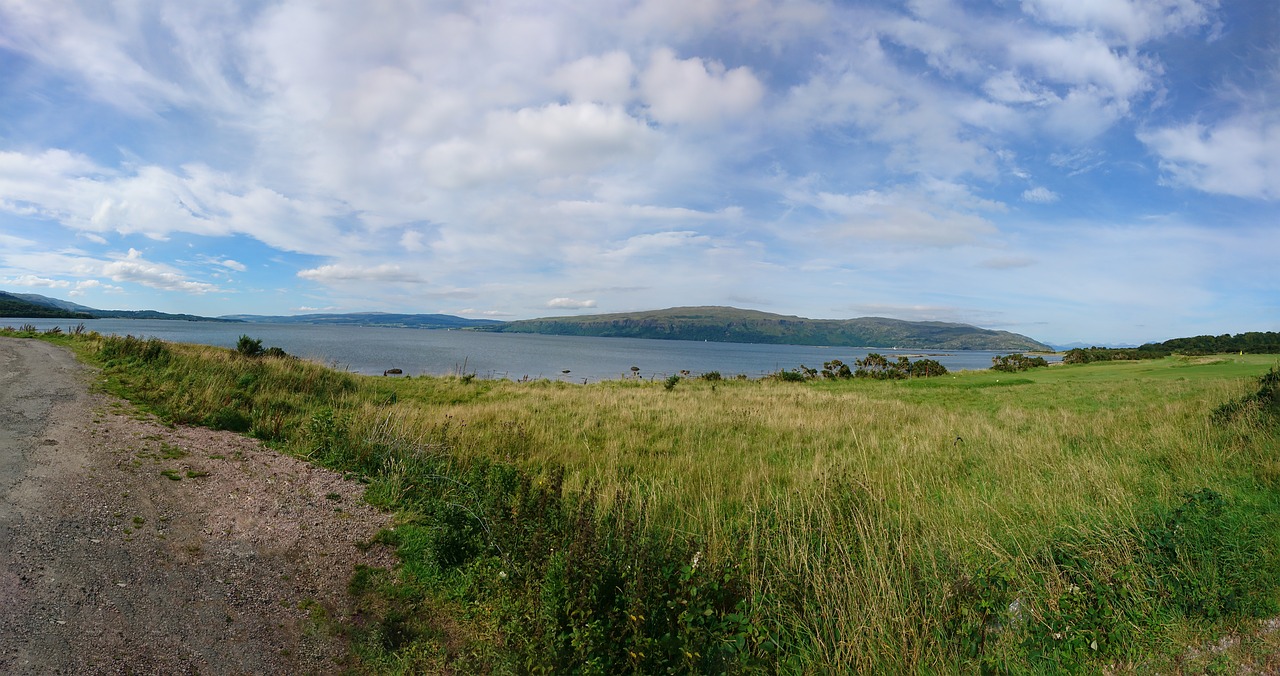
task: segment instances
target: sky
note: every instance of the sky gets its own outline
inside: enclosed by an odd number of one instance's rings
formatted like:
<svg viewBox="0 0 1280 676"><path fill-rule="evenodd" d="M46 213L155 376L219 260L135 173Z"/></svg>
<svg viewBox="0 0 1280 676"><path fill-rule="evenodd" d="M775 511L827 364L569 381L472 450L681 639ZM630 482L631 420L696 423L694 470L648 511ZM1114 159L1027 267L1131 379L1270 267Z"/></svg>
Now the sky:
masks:
<svg viewBox="0 0 1280 676"><path fill-rule="evenodd" d="M152 309L205 315L388 311L509 319L718 304L821 319L872 316L959 322L1020 333L1054 344L1122 344L1280 328L1280 4L1272 0L910 0L902 2L783 0L478 1L304 0L199 2L148 0L0 0L0 290L49 295L104 309Z"/></svg>

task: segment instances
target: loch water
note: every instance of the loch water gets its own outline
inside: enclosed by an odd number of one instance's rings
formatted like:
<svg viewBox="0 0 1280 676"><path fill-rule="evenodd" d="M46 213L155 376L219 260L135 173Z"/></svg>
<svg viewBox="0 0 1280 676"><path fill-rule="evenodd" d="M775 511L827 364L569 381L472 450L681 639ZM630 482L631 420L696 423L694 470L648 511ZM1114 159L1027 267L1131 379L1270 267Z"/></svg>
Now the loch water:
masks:
<svg viewBox="0 0 1280 676"><path fill-rule="evenodd" d="M264 347L278 346L289 354L355 373L376 374L398 368L406 375L440 375L472 373L481 378L534 379L544 378L578 383L631 377L636 366L641 377L661 379L687 370L692 376L716 370L725 378L742 374L754 379L779 370L805 366L821 369L823 362L838 359L849 364L873 351L894 360L899 356L934 358L950 370L989 369L993 356L1009 353L988 351L832 347L494 333L457 330L376 327L122 319L83 320L86 329L108 334L159 338L167 341L234 347L242 334L262 341ZM31 324L44 331L55 326L67 330L81 321L77 320L0 318L0 327Z"/></svg>

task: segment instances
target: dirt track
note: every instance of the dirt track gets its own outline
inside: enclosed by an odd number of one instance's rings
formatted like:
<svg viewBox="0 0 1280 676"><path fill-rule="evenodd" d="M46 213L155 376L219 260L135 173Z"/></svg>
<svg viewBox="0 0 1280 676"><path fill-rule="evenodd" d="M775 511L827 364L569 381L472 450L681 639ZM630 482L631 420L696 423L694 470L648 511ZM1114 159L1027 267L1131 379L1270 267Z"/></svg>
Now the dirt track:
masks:
<svg viewBox="0 0 1280 676"><path fill-rule="evenodd" d="M288 457L283 457L242 436L193 428L168 428L110 396L89 392L96 371L78 364L69 352L41 341L0 338L0 674L98 673L326 673L340 670L345 648L310 618L317 604L331 614L347 613L346 585L355 564L388 566L389 555L379 550L363 552L355 545L369 538L389 520L360 502L361 486Z"/></svg>

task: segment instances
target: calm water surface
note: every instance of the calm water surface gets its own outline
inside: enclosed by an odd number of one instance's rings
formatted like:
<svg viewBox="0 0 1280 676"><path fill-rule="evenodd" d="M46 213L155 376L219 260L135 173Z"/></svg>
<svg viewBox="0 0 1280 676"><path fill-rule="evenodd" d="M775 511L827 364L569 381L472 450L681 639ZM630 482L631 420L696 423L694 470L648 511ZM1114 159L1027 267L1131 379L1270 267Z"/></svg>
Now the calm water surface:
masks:
<svg viewBox="0 0 1280 676"><path fill-rule="evenodd" d="M356 373L377 374L396 367L408 375L471 373L487 378L544 378L589 383L631 375L631 366L639 367L640 376L662 378L687 370L693 375L716 370L726 377L742 374L756 378L781 369L794 369L801 364L820 369L825 361L839 359L849 364L873 351L893 359L900 355L934 358L951 370L990 368L992 356L1008 352L903 350L705 342L488 333L466 331L344 326L331 326L116 319L84 320L86 328L108 334L154 337L170 341L234 347L241 334L262 340L264 347L278 346L288 353ZM34 325L43 330L55 326L65 329L81 322L67 319L0 319L0 326Z"/></svg>

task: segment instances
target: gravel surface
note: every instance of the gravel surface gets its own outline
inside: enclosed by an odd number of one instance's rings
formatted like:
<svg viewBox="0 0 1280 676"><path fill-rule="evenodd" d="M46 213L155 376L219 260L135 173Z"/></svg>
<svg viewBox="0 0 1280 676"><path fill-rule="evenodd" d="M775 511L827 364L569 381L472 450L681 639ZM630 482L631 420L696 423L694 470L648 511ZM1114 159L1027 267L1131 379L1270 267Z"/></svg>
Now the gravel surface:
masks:
<svg viewBox="0 0 1280 676"><path fill-rule="evenodd" d="M389 523L389 518L361 502L362 485L267 449L251 438L197 428L168 428L114 397L89 391L97 372L78 363L68 351L40 341L0 338L0 674L100 673L227 674L326 673L341 670L345 647L312 619L312 609L321 608L333 618L350 613L346 586L356 564L391 567L392 555L380 547L363 551L357 546Z"/></svg>

